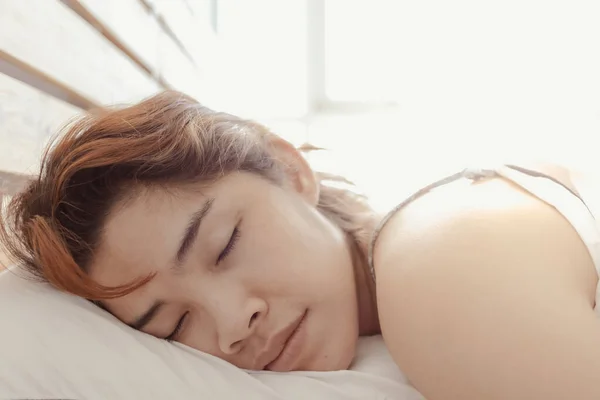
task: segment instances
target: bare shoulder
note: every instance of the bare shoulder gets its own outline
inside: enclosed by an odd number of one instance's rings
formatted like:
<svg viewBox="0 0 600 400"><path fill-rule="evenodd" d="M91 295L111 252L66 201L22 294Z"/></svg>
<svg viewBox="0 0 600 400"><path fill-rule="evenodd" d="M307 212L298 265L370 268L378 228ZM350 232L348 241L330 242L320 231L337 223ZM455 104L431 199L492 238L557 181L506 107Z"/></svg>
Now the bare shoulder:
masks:
<svg viewBox="0 0 600 400"><path fill-rule="evenodd" d="M543 377L530 370L534 364L548 362L548 349L554 347L558 358L574 354L574 342L586 340L565 328L589 324L597 331L597 343L600 348L600 326L592 310L597 278L590 255L572 226L552 207L505 180L496 178L476 183L457 182L435 190L410 204L391 219L381 233L374 251L374 261L377 279L377 298L383 335L394 359L426 397L433 399L510 398L537 398L540 389L521 382L524 386L505 384L510 374L528 374L531 382L547 388L545 381L553 376L558 380L565 372L561 365L545 370ZM557 399L572 387L553 387ZM600 373L600 350L595 365ZM582 328L581 335L588 334L592 328ZM514 359L519 359L522 365L516 368ZM582 346L581 357L586 357L586 351ZM535 397L518 397L526 393ZM586 383L574 378L579 384Z"/></svg>
<svg viewBox="0 0 600 400"><path fill-rule="evenodd" d="M555 208L501 177L487 180L472 182L465 179L437 189L412 202L392 217L381 232L374 250L374 263L377 276L389 273L425 273L413 270L417 265L452 270L454 274L463 268L469 275L479 273L520 274L537 271L546 274L563 274L575 283L585 282L584 288L592 298L595 292L596 274L587 249L572 226ZM527 270L523 270L523 264L528 264ZM469 270L476 265L476 271Z"/></svg>

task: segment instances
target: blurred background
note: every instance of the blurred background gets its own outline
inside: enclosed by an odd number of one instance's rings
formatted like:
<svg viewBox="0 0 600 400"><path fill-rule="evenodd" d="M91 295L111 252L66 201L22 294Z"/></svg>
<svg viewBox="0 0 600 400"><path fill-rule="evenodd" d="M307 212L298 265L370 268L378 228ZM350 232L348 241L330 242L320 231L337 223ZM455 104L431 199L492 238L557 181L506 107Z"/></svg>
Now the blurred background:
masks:
<svg viewBox="0 0 600 400"><path fill-rule="evenodd" d="M475 163L524 157L542 158L595 166L598 162L600 117L600 3L596 0L506 0L500 1L452 0L51 0L0 0L0 192L9 195L18 189L24 174L35 173L40 153L49 136L74 115L100 105L137 101L164 88L175 88L193 96L210 107L258 120L298 146L306 141L328 150L309 156L315 168L349 177L370 197L376 209L387 209L419 184L439 177L440 171Z"/></svg>

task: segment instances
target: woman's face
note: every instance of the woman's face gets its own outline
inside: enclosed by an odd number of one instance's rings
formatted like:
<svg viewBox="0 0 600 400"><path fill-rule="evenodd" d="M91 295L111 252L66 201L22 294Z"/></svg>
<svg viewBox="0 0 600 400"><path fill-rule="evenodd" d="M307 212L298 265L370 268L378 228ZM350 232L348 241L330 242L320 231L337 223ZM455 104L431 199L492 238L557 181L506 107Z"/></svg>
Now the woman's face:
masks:
<svg viewBox="0 0 600 400"><path fill-rule="evenodd" d="M257 370L266 369L277 371L302 370L333 370L347 368L353 357L358 334L357 302L351 255L344 235L316 210L315 179L299 176L296 184L280 187L254 174L240 172L231 174L211 185L174 190L152 189L144 190L112 211L102 232L101 242L90 270L92 278L104 285L121 285L156 272L154 279L129 295L103 303L110 312L129 325L160 338L169 338L226 360L241 368Z"/></svg>

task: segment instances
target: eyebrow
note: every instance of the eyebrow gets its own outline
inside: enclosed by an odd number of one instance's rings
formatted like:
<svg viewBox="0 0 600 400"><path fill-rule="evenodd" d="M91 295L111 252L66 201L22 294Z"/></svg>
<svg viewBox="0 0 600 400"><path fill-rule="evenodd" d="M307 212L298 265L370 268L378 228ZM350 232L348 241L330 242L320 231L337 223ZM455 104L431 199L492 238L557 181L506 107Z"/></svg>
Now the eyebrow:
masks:
<svg viewBox="0 0 600 400"><path fill-rule="evenodd" d="M152 321L152 320L158 313L160 309L164 306L164 302L160 301L156 301L147 311L135 319L134 322L127 324L129 326L137 330L141 330Z"/></svg>
<svg viewBox="0 0 600 400"><path fill-rule="evenodd" d="M209 212L214 202L214 198L210 198L204 203L203 207L192 215L183 236L176 254L174 265L176 267L180 266L185 259L188 252L197 236L199 228L203 220Z"/></svg>
<svg viewBox="0 0 600 400"><path fill-rule="evenodd" d="M197 236L200 225L202 221L211 209L214 199L210 197L203 205L203 207L192 215L183 236L175 258L175 267L180 266L183 262L193 242ZM163 301L156 301L148 310L138 317L131 323L126 324L137 330L141 330L151 322L165 304Z"/></svg>

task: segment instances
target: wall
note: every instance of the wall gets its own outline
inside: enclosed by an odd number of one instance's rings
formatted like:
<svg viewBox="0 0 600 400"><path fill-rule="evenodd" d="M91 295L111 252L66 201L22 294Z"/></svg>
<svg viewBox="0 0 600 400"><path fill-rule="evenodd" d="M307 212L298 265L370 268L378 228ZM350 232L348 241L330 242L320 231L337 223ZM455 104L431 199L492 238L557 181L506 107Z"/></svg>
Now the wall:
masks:
<svg viewBox="0 0 600 400"><path fill-rule="evenodd" d="M367 88L382 87L377 93L393 99L398 105L393 109L344 115L334 113L318 116L309 129L311 142L331 149L334 157L322 156L317 160L319 168L339 170L358 183L368 193L379 208L386 209L419 184L423 185L440 176L440 171L482 162L529 158L554 160L583 167L600 169L598 140L600 131L600 2L591 0L508 0L495 2L471 0L444 1L440 0L412 1L358 0L350 3L343 0L327 0L327 5L337 16L331 25L331 46L347 46L343 50L329 51L331 75L337 74L332 94L343 100L373 95ZM356 29L349 34L343 34L352 27Z"/></svg>
<svg viewBox="0 0 600 400"><path fill-rule="evenodd" d="M30 175L36 173L42 151L49 140L68 120L90 109L108 104L136 102L163 89L178 89L199 98L209 100L212 92L207 82L206 72L212 68L215 37L212 24L214 2L209 0L85 0L0 0L0 196L13 194L21 188Z"/></svg>

